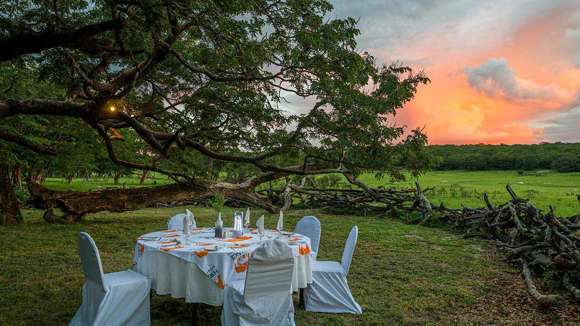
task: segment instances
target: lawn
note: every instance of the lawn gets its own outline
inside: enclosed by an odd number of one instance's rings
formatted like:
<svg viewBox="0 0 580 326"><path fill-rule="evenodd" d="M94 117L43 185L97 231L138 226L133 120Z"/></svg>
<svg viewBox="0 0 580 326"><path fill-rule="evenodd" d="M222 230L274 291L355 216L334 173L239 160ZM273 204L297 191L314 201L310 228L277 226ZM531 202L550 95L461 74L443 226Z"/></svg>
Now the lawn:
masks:
<svg viewBox="0 0 580 326"><path fill-rule="evenodd" d="M78 191L89 191L100 190L108 188L121 188L126 187L131 188L135 187L156 186L172 183L173 181L165 176L155 175L156 176L146 178L142 186L139 182L139 176L131 176L123 177L118 180L118 184L115 184L113 178L103 178L99 177L85 178L74 178L70 184L63 178L55 178L49 177L44 180L43 185L54 190L65 191L69 190Z"/></svg>
<svg viewBox="0 0 580 326"><path fill-rule="evenodd" d="M319 259L339 260L343 245L351 226L358 225L360 229L359 242L349 277L353 293L364 309L363 316L317 314L296 310L297 325L412 324L435 323L450 319L454 314L475 304L493 285L492 279L508 267L488 257L488 246L482 241L468 240L442 229L408 225L392 220L373 217L336 216L304 211L290 211L286 219L286 226L291 228L302 215L313 213L320 217L323 227ZM100 249L105 271L110 272L130 268L132 261L133 245L138 235L165 227L168 217L184 208L148 209L123 213L101 213L88 216L83 222L75 225L47 224L40 218L40 211L24 210L25 224L0 229L0 285L0 325L62 325L69 321L80 304L83 280L76 248L76 236L79 231L86 230L93 236ZM188 305L182 300L154 295L152 303L152 317L155 325L187 325L189 321ZM200 225L211 225L215 217L209 209L192 207ZM218 323L220 309L211 307L202 310L208 325ZM267 227L274 227L276 218L267 214Z"/></svg>

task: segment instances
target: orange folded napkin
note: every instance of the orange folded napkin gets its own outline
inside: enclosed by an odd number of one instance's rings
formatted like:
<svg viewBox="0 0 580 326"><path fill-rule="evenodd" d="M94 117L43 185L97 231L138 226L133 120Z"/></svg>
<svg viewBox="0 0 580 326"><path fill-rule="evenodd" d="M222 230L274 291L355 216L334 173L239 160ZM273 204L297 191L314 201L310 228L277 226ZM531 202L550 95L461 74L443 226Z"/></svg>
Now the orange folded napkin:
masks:
<svg viewBox="0 0 580 326"><path fill-rule="evenodd" d="M247 269L248 264L246 263L242 264L240 264L235 266L235 269L236 273L241 273L246 271Z"/></svg>
<svg viewBox="0 0 580 326"><path fill-rule="evenodd" d="M194 252L196 256L200 257L200 258L208 255L208 251L206 250L199 250L201 251L196 251Z"/></svg>
<svg viewBox="0 0 580 326"><path fill-rule="evenodd" d="M224 240L222 241L229 242L236 242L248 240L253 239L251 236L241 236L233 238Z"/></svg>
<svg viewBox="0 0 580 326"><path fill-rule="evenodd" d="M225 288L225 285L223 281L219 275L217 275L215 281L215 282L218 287L218 288L223 289Z"/></svg>

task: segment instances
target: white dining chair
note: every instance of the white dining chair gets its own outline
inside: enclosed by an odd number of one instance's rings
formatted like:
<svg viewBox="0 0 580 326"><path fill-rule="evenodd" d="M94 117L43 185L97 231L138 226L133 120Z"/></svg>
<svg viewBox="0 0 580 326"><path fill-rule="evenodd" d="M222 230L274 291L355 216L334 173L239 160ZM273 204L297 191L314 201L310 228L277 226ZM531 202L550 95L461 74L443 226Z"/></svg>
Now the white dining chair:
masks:
<svg viewBox="0 0 580 326"><path fill-rule="evenodd" d="M350 232L343 251L342 258L340 263L332 261L315 261L312 268L313 276L313 281L304 291L305 308L307 311L333 313L343 313L362 314L362 309L352 295L348 285L347 278L352 260L357 241L358 233L358 229L355 225Z"/></svg>
<svg viewBox="0 0 580 326"><path fill-rule="evenodd" d="M240 325L294 325L294 310L291 292L291 286L294 261L292 251L285 242L278 240L270 240L258 247L249 260L245 281L241 280L232 282L226 286L224 293L224 303L221 318L221 322L223 326Z"/></svg>
<svg viewBox="0 0 580 326"><path fill-rule="evenodd" d="M183 230L183 219L187 216L185 213L181 213L175 215L168 220L168 229L181 230Z"/></svg>
<svg viewBox="0 0 580 326"><path fill-rule="evenodd" d="M131 270L104 274L98 248L88 233L80 232L78 240L78 245L82 268L86 280L82 290L82 303L69 325L96 326L114 326L118 325L143 326L150 325L150 301L149 297L150 283L146 277Z"/></svg>
<svg viewBox="0 0 580 326"><path fill-rule="evenodd" d="M295 227L294 232L308 237L311 243L311 248L313 257L316 258L319 248L320 239L321 235L321 223L316 217L312 216L305 216L299 220Z"/></svg>

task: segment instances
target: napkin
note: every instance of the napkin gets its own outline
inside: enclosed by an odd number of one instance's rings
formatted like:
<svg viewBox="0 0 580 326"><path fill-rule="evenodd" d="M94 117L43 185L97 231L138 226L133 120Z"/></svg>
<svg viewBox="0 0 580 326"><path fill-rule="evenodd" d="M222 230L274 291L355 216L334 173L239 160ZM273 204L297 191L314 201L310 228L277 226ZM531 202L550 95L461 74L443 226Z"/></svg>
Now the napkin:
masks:
<svg viewBox="0 0 580 326"><path fill-rule="evenodd" d="M256 224L259 233L262 234L264 233L264 217L263 215L257 220Z"/></svg>
<svg viewBox="0 0 580 326"><path fill-rule="evenodd" d="M186 214L189 220L190 227L194 228L198 227L196 225L196 221L194 216L192 212L188 209L186 209Z"/></svg>
<svg viewBox="0 0 580 326"><path fill-rule="evenodd" d="M249 227L250 223L250 208L248 207L244 216L244 226L245 226Z"/></svg>
<svg viewBox="0 0 580 326"><path fill-rule="evenodd" d="M277 223L276 230L281 231L283 230L283 211L280 211L279 218Z"/></svg>

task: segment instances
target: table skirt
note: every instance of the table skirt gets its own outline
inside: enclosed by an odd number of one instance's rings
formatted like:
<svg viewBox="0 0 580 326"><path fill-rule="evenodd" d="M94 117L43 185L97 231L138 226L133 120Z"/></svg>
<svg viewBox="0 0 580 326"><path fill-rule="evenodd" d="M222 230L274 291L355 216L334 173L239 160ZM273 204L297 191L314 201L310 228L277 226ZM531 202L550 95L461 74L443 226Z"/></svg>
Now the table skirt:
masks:
<svg viewBox="0 0 580 326"><path fill-rule="evenodd" d="M158 295L170 295L174 298L184 298L187 303L202 303L210 305L219 306L223 305L223 294L224 290L219 288L206 274L199 269L195 263L187 261L173 255L163 252L156 252L151 251L144 252L142 257L134 267L134 270L148 277L151 281L151 287ZM292 279L292 288L295 292L302 288L306 288L312 281L311 261L312 259L310 255L301 255L295 257L294 271Z"/></svg>

